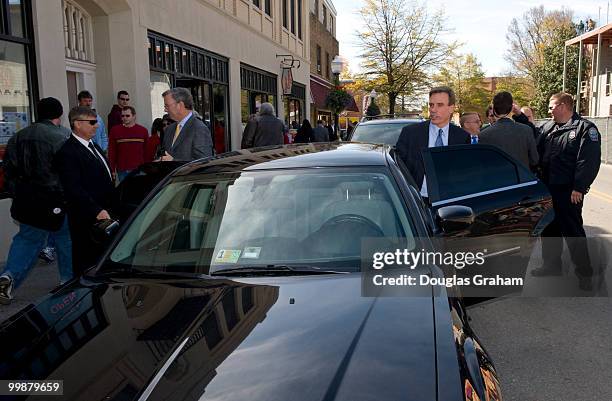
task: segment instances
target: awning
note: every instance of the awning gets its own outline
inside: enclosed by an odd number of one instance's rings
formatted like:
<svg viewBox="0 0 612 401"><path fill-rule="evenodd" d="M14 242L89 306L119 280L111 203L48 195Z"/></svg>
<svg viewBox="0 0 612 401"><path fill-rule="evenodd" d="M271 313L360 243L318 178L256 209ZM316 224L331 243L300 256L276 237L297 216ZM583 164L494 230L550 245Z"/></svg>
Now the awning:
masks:
<svg viewBox="0 0 612 401"><path fill-rule="evenodd" d="M311 79L310 84L311 93L313 102L317 109L324 110L328 110L328 107L326 105L326 99L330 91L330 87L326 86L318 81ZM351 99L349 104L346 109L347 111L351 111L360 112L357 106L353 96L351 94Z"/></svg>

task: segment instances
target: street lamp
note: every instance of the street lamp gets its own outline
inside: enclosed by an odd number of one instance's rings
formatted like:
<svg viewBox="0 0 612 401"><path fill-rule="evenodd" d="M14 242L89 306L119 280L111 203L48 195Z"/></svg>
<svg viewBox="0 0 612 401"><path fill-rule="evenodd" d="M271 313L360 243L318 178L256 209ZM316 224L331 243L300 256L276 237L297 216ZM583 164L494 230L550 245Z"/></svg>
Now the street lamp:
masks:
<svg viewBox="0 0 612 401"><path fill-rule="evenodd" d="M334 76L335 83L336 88L340 86L339 76L342 70L344 64L344 60L337 54L331 62L331 70ZM339 119L338 115L336 111L334 111L334 132L337 138L339 136L338 134L339 130Z"/></svg>

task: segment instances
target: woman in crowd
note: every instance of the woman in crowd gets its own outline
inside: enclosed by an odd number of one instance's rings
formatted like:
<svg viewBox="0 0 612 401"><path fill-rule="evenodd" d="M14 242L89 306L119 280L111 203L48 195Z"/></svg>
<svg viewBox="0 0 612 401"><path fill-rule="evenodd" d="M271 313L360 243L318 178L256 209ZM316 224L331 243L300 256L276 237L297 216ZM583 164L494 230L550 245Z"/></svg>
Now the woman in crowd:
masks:
<svg viewBox="0 0 612 401"><path fill-rule="evenodd" d="M300 128L298 129L297 134L295 138L295 143L309 143L313 141L313 130L311 125L308 119L304 119L302 124Z"/></svg>

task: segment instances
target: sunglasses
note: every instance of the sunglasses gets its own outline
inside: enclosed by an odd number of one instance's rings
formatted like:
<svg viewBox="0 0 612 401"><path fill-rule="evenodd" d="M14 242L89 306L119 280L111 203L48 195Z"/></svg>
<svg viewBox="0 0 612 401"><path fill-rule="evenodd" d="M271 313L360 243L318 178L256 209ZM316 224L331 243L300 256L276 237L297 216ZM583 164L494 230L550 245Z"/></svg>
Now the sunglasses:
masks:
<svg viewBox="0 0 612 401"><path fill-rule="evenodd" d="M124 98L123 97L119 98L120 100L124 101L128 101L131 99L129 98Z"/></svg>
<svg viewBox="0 0 612 401"><path fill-rule="evenodd" d="M78 121L85 122L89 122L90 125L93 126L99 123L98 122L97 120L80 119L75 120Z"/></svg>
<svg viewBox="0 0 612 401"><path fill-rule="evenodd" d="M121 115L121 118L129 118L132 116L130 115Z"/></svg>

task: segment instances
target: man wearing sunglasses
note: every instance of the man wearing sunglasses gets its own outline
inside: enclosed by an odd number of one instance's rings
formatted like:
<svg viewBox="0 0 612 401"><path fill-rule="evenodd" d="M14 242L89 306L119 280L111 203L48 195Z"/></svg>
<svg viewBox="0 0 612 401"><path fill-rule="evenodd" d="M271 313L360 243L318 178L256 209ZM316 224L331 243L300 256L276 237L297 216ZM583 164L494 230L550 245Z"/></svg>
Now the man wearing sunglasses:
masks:
<svg viewBox="0 0 612 401"><path fill-rule="evenodd" d="M133 170L145 162L145 157L146 143L148 139L148 132L146 128L136 123L136 114L135 109L131 106L127 106L123 108L121 116L123 123L112 128L109 137L109 150L108 155L111 172L121 181Z"/></svg>
<svg viewBox="0 0 612 401"><path fill-rule="evenodd" d="M117 95L117 104L114 104L108 116L108 131L110 134L110 131L114 126L122 124L122 120L121 115L123 108L129 105L130 101L130 97L127 91L123 90L120 90Z"/></svg>
<svg viewBox="0 0 612 401"><path fill-rule="evenodd" d="M74 107L69 114L69 118L72 134L56 155L56 165L68 204L68 220L73 246L73 270L75 275L79 275L86 269L94 265L104 249L102 244L96 243L92 237L91 232L92 226L96 221L110 219L109 211L115 204L115 189L109 165L100 147L96 145L93 141L98 124L95 112L88 107Z"/></svg>

